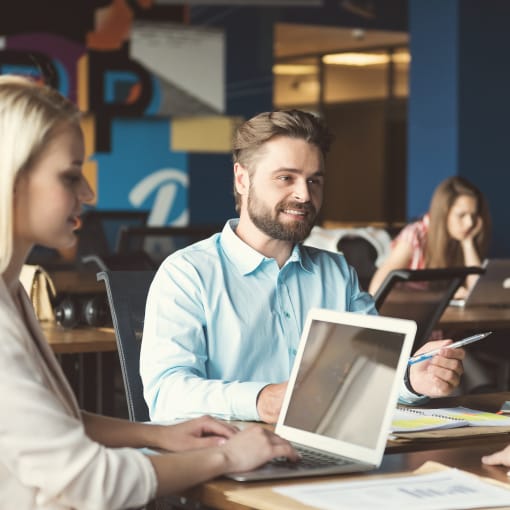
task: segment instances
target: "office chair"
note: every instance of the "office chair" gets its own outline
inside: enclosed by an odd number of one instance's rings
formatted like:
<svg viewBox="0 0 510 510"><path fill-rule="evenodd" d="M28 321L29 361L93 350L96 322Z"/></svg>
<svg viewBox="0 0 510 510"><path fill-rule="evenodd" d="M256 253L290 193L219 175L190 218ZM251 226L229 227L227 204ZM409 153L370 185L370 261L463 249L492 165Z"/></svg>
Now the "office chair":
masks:
<svg viewBox="0 0 510 510"><path fill-rule="evenodd" d="M154 262L147 253L143 251L120 254L115 253L110 255L99 256L94 254L86 255L81 258L81 263L84 265L92 263L95 270L106 271L130 271L153 270L157 269L158 265Z"/></svg>
<svg viewBox="0 0 510 510"><path fill-rule="evenodd" d="M413 351L428 341L433 330L456 291L462 284L467 276L471 274L482 274L485 269L478 267L456 267L450 268L415 270L395 270L390 272L374 296L375 304L377 309L381 315L415 320L417 324L417 331Z"/></svg>
<svg viewBox="0 0 510 510"><path fill-rule="evenodd" d="M375 261L377 260L378 254L373 244L362 236L349 234L341 237L337 244L337 250L343 253L348 263L356 270L361 288L367 290L372 277L376 270Z"/></svg>
<svg viewBox="0 0 510 510"><path fill-rule="evenodd" d="M92 263L92 272L111 270L151 270L156 267L146 253L140 252L122 256L115 251L121 229L130 226L144 226L147 222L149 211L137 210L103 210L89 209L82 216L82 226L77 232L77 238L76 263L81 270L89 270Z"/></svg>
<svg viewBox="0 0 510 510"><path fill-rule="evenodd" d="M97 273L98 281L104 280L105 284L115 332L130 421L141 422L150 420L148 409L143 396L143 386L139 371L139 364L141 341L144 319L146 299L150 285L155 275L155 271L104 271ZM196 502L189 501L183 496L169 496L159 498L146 506L144 510L207 510L209 508Z"/></svg>
<svg viewBox="0 0 510 510"><path fill-rule="evenodd" d="M116 252L116 247L121 229L128 226L143 226L147 224L149 211L143 210L107 210L89 209L82 214L82 225L78 232L78 247L81 255L92 253L102 256Z"/></svg>
<svg viewBox="0 0 510 510"><path fill-rule="evenodd" d="M213 226L194 226L182 227L162 226L158 227L154 226L129 226L121 229L117 246L117 254L127 256L132 253L138 253L145 252L157 268L168 255L174 252L198 241L205 239L218 232L221 231L221 227Z"/></svg>
<svg viewBox="0 0 510 510"><path fill-rule="evenodd" d="M150 419L148 409L143 396L143 386L139 371L139 363L146 299L149 288L156 271L102 271L97 274L98 281L103 280L105 283L117 344L130 421L146 421Z"/></svg>

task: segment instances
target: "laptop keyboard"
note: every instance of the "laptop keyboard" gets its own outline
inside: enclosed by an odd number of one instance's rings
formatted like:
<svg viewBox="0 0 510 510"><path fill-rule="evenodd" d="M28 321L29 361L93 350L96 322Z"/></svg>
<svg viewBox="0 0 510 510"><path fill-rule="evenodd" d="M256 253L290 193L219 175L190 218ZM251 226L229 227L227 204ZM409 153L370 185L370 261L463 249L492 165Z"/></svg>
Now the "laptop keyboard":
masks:
<svg viewBox="0 0 510 510"><path fill-rule="evenodd" d="M289 469L318 468L322 468L332 466L336 466L348 464L348 460L335 456L324 453L303 448L297 445L293 445L296 451L300 454L301 458L299 461L295 462L289 460L285 458L272 459L271 464L281 467L284 467Z"/></svg>

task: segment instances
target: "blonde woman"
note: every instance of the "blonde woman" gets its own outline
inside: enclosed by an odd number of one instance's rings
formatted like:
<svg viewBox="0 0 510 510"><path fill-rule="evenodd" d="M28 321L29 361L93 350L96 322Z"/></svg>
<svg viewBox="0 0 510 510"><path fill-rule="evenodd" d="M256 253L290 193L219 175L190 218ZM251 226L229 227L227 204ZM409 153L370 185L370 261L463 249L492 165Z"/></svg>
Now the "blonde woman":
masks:
<svg viewBox="0 0 510 510"><path fill-rule="evenodd" d="M423 269L468 266L480 266L487 254L490 228L490 218L486 200L481 192L465 178L453 176L440 183L434 192L428 213L420 220L406 226L393 242L392 251L386 260L375 273L370 284L369 292L374 295L390 271L397 269ZM479 276L472 275L467 278L464 286L457 291L456 298L463 298Z"/></svg>
<svg viewBox="0 0 510 510"><path fill-rule="evenodd" d="M140 507L156 496L172 493L230 471L249 470L279 455L296 459L295 452L287 442L259 427L253 427L238 433L235 428L206 417L173 426L133 423L80 411L70 388L43 335L28 298L19 281L20 270L32 247L37 244L57 249L67 248L75 242L75 231L83 204L94 196L82 173L84 143L76 107L55 91L21 77L1 76L0 81L0 406L2 414L0 422L0 491L3 501L18 509L110 509ZM136 449L144 446L177 452L148 457Z"/></svg>

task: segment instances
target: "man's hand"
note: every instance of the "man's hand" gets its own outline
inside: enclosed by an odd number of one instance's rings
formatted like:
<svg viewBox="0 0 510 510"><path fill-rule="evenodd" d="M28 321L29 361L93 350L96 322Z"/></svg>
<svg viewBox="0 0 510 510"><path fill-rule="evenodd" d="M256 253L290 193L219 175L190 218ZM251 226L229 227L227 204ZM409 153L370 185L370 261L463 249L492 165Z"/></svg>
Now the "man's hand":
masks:
<svg viewBox="0 0 510 510"><path fill-rule="evenodd" d="M282 404L287 385L287 381L283 383L273 384L264 387L260 392L257 398L257 410L261 421L269 423L274 423L277 421Z"/></svg>
<svg viewBox="0 0 510 510"><path fill-rule="evenodd" d="M463 373L463 368L462 361L465 355L465 351L459 348L455 349L447 348L448 345L452 343L452 340L441 340L439 341L432 341L423 345L415 354L419 354L443 347L438 354L429 360L413 364L410 369L410 382L415 392L430 397L441 397L449 395L459 384Z"/></svg>
<svg viewBox="0 0 510 510"><path fill-rule="evenodd" d="M482 457L482 463L489 465L499 465L501 464L510 467L510 445L505 448L495 453Z"/></svg>

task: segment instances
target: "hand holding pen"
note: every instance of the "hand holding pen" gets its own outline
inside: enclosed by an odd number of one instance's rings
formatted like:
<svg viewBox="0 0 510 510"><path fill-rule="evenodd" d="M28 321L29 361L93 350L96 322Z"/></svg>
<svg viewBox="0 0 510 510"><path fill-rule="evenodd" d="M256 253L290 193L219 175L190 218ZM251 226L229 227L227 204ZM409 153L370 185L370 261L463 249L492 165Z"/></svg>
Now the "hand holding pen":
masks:
<svg viewBox="0 0 510 510"><path fill-rule="evenodd" d="M442 349L455 348L459 348L469 344L480 340L490 335L493 332L486 332L470 336L446 346L423 353L409 358L408 364L410 365L424 361L430 359L439 353Z"/></svg>

